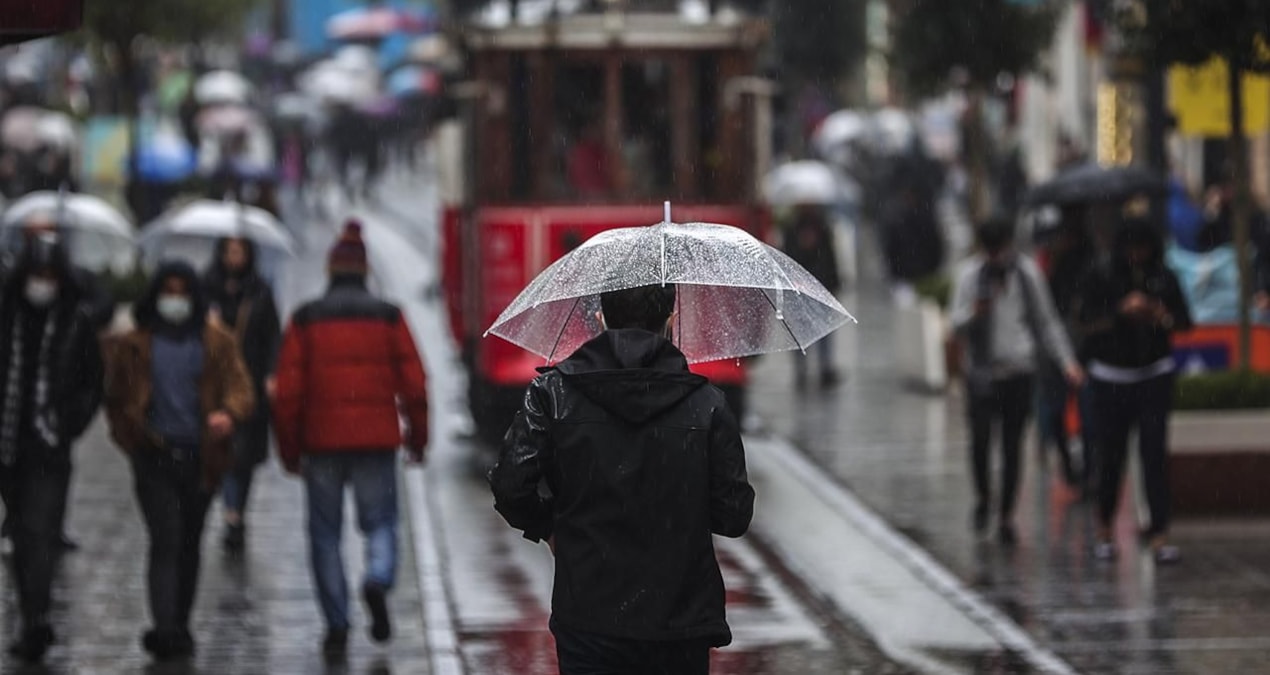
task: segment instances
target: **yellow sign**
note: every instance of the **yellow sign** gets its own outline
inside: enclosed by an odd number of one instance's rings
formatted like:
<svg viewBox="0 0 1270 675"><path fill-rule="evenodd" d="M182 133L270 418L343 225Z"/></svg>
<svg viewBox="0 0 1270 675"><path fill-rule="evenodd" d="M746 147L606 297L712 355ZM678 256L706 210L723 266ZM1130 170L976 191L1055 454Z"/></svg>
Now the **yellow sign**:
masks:
<svg viewBox="0 0 1270 675"><path fill-rule="evenodd" d="M1193 67L1175 66L1170 69L1168 79L1170 107L1177 118L1179 131L1184 135L1218 137L1230 136L1230 105L1228 68L1224 60L1215 58L1205 64ZM1245 132L1250 135L1259 135L1270 131L1270 76L1245 74L1243 79L1244 121Z"/></svg>

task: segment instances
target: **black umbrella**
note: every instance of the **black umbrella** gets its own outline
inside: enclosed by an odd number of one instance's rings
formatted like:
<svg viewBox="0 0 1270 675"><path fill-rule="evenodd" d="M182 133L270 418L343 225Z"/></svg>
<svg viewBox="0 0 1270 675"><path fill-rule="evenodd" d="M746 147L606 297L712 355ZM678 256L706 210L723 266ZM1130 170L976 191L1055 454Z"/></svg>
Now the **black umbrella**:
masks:
<svg viewBox="0 0 1270 675"><path fill-rule="evenodd" d="M1142 195L1165 194L1168 187L1164 178L1147 169L1130 166L1103 167L1096 164L1085 164L1063 172L1050 181L1036 187L1029 192L1026 201L1028 206L1082 204L1122 201L1131 197Z"/></svg>

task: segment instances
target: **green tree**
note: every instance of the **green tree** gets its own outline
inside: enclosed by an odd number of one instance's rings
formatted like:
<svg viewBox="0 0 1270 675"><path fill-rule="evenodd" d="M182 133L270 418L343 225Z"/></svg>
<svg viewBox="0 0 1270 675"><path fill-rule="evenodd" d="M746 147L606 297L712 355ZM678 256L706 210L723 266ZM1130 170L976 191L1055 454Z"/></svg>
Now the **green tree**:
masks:
<svg viewBox="0 0 1270 675"><path fill-rule="evenodd" d="M148 37L162 43L197 44L209 39L232 34L241 28L247 15L262 0L139 0L112 0L108 2L85 2L84 27L87 34L106 48L117 61L121 83L124 89L125 114L136 115L139 94L136 87L139 78L138 65L134 48L139 38Z"/></svg>
<svg viewBox="0 0 1270 675"><path fill-rule="evenodd" d="M1250 72L1270 72L1270 2L1262 0L1183 1L1179 0L1139 0L1122 6L1115 19L1127 53L1141 57L1150 67L1160 68L1175 64L1200 64L1217 57L1225 60L1229 67L1230 125L1230 178L1235 191L1233 210L1234 243L1239 252L1238 261L1240 293L1239 367L1245 370L1250 366L1250 308L1252 292L1251 260L1249 255L1251 202L1248 158L1244 119L1243 74Z"/></svg>
<svg viewBox="0 0 1270 675"><path fill-rule="evenodd" d="M834 87L865 54L867 47L862 0L839 0L832 2L821 0L785 0L772 3L773 39L779 61L786 74L794 79L824 87Z"/></svg>
<svg viewBox="0 0 1270 675"><path fill-rule="evenodd" d="M971 192L971 216L977 219L987 215L992 203L988 196L989 173L994 153L980 112L982 98L998 89L998 80L1004 75L1013 78L1036 67L1042 53L1051 43L1057 14L1056 5L1050 2L1026 2L1022 0L911 0L907 9L896 15L892 60L906 90L915 97L936 94L955 86L965 87L971 104L963 124L963 146Z"/></svg>

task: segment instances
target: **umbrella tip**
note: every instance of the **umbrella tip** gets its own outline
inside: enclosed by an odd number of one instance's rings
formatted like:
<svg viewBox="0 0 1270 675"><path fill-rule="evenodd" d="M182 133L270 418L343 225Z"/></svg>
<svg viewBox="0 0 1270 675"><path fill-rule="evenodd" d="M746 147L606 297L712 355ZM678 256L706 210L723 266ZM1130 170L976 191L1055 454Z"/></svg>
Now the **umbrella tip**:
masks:
<svg viewBox="0 0 1270 675"><path fill-rule="evenodd" d="M664 202L664 222L669 223L671 222L671 202L668 200Z"/></svg>

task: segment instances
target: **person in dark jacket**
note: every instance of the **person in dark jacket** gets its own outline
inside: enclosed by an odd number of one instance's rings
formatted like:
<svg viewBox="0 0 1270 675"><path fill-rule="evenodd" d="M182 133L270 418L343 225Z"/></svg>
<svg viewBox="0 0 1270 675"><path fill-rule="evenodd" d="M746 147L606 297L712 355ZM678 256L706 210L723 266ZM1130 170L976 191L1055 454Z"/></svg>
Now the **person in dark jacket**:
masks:
<svg viewBox="0 0 1270 675"><path fill-rule="evenodd" d="M371 618L370 635L378 643L392 638L386 596L394 584L397 565L397 510L396 449L405 446L412 461L422 463L428 439L428 403L425 372L405 317L399 308L372 296L366 287L368 263L359 223L351 220L331 251L327 267L332 281L325 296L298 309L285 333L277 371L277 393L272 410L281 463L290 474L303 474L308 498L311 564L328 630L323 643L324 656L333 661L346 655L349 622L348 595L341 551L345 486L351 486L357 507L359 525L367 541L362 597ZM403 435L401 413L409 424Z"/></svg>
<svg viewBox="0 0 1270 675"><path fill-rule="evenodd" d="M833 229L827 218L824 207L819 205L798 205L795 211L793 220L785 236L784 252L808 271L833 294L837 294L842 286L837 260ZM840 380L834 363L832 336L826 336L812 347L818 352L820 383L824 387L831 387ZM795 353L796 383L800 389L805 387L807 379L807 358L805 354Z"/></svg>
<svg viewBox="0 0 1270 675"><path fill-rule="evenodd" d="M604 294L601 303L606 330L556 366L547 369L528 386L522 407L506 435L499 460L489 474L496 510L531 542L547 541L556 558L551 624L562 674L605 672L707 673L710 648L730 644L731 634L725 616L725 591L711 536L740 537L749 529L755 494L747 479L744 451L738 425L719 390L689 370L685 356L667 339L675 300L674 286L651 286Z"/></svg>
<svg viewBox="0 0 1270 675"><path fill-rule="evenodd" d="M234 447L234 463L223 484L222 495L225 523L224 548L231 553L240 552L245 544L245 515L255 469L268 458L270 412L268 402L272 395L274 371L281 340L281 328L271 286L259 276L256 266L256 247L249 238L226 238L219 242L212 266L204 280L212 318L234 335L253 383L257 405L254 415L237 429Z"/></svg>
<svg viewBox="0 0 1270 675"><path fill-rule="evenodd" d="M909 304L915 300L914 283L940 270L945 254L945 245L936 214L933 194L913 185L903 184L898 187L896 197L884 207L881 218L882 242L895 297L900 304Z"/></svg>
<svg viewBox="0 0 1270 675"><path fill-rule="evenodd" d="M112 440L130 458L136 496L149 535L148 596L153 628L143 633L142 646L159 661L189 657L196 647L189 623L197 593L203 530L208 509L221 479L232 462L231 445L236 427L250 420L255 402L251 381L232 335L207 320L207 303L198 274L186 263L166 263L157 270L147 290L134 307L136 329L106 341L105 404Z"/></svg>
<svg viewBox="0 0 1270 675"><path fill-rule="evenodd" d="M1167 438L1168 419L1171 411L1176 365L1172 355L1171 334L1192 327L1189 309L1177 278L1164 264L1162 236L1151 222L1136 219L1123 223L1115 236L1111 263L1097 270L1085 285L1078 310L1091 385L1100 460L1099 515L1100 527L1094 554L1101 559L1113 559L1117 553L1112 536L1131 431L1136 427L1139 439L1139 454L1151 521L1144 534L1158 563L1171 563L1179 559L1179 550L1167 542L1170 514Z"/></svg>
<svg viewBox="0 0 1270 675"><path fill-rule="evenodd" d="M85 432L95 414L102 395L102 360L95 333L85 312L82 297L65 254L55 235L47 232L27 243L14 273L7 278L0 293L0 449L0 488L12 532L14 570L22 622L22 635L9 651L27 662L40 661L55 638L49 624L52 582L71 474L71 444Z"/></svg>

